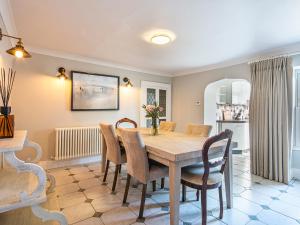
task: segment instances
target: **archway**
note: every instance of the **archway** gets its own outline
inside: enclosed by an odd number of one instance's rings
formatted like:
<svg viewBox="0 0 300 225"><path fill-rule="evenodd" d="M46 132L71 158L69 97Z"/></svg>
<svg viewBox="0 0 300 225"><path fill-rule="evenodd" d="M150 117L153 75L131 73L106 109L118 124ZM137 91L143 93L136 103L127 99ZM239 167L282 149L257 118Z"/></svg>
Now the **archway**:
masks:
<svg viewBox="0 0 300 225"><path fill-rule="evenodd" d="M250 92L250 84L248 80L242 79L223 79L214 82L207 85L204 95L204 124L208 124L213 126L212 132L211 134L213 135L226 128L232 129L234 133L234 140L238 142L238 150L244 150L249 149L249 131L248 120ZM225 119L224 116L224 111L225 113Z"/></svg>

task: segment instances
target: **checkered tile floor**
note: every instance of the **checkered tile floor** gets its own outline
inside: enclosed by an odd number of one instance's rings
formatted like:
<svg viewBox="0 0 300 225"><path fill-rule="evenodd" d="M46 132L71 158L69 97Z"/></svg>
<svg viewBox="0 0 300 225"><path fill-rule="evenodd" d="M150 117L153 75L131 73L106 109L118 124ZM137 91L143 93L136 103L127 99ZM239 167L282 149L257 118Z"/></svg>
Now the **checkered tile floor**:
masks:
<svg viewBox="0 0 300 225"><path fill-rule="evenodd" d="M89 165L51 170L50 173L54 175L56 179L57 185L55 192L50 195L49 198L57 198L60 209L66 216L69 224L80 225L115 225L120 224L125 225L129 224L164 225L169 224L169 201L168 188L161 191L159 182L157 182L158 187L156 193L151 190L152 185L148 185L149 187L144 213L145 219L144 223L135 222L138 214L141 192L140 187L136 188L130 188L128 199L128 206L122 206L122 199L126 181L125 179L126 175L125 167L123 165L121 177L118 182L116 194L111 194L111 190L114 167L110 168L107 185L103 185L102 180L103 174L99 172L101 167L98 163ZM248 153L243 155L234 155L233 161L234 175L234 208L229 210L224 210L224 219L218 220L219 207L217 190L208 191L208 208L209 212L208 221L208 225L262 225L266 224L271 225L300 225L300 181L293 180L290 185L285 185L267 180L249 173L250 168L249 157ZM200 202L195 201L195 191L188 189L187 202L180 205L180 223L184 225L192 225L201 224L201 211ZM166 180L166 188L169 184Z"/></svg>

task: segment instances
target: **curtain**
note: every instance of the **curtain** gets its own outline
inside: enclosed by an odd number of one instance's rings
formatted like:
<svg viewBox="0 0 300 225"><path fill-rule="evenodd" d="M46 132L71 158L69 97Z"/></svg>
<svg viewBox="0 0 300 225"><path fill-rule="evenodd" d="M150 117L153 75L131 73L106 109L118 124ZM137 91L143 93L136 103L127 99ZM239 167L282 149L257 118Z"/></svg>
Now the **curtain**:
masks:
<svg viewBox="0 0 300 225"><path fill-rule="evenodd" d="M251 166L251 172L256 175L279 182L288 183L290 179L290 168L292 117L292 109L293 83L291 58L287 57L280 57L272 59L256 62L251 64L251 90L249 118L250 130L250 144Z"/></svg>

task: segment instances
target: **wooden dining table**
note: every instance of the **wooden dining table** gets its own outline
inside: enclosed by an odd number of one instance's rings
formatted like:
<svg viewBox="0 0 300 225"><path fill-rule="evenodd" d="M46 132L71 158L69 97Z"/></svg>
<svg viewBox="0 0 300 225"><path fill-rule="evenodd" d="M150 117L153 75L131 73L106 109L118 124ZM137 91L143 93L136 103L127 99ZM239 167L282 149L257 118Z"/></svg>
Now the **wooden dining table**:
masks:
<svg viewBox="0 0 300 225"><path fill-rule="evenodd" d="M192 165L196 163L202 162L202 149L207 137L194 136L176 132L167 132L159 131L159 135L153 136L150 133L150 129L146 128L131 128L139 131L144 141L149 158L165 165L169 167L169 187L170 209L170 225L179 225L179 219L180 196L181 174L181 167ZM225 166L224 176L227 208L231 208L233 203L232 186L232 181L233 177L232 170L232 148L236 147L238 143L232 142L226 167ZM209 158L211 159L223 156L226 143L225 141L221 141L212 145L209 151ZM102 164L101 169L104 173L106 158L106 145L105 140L101 134L101 144ZM117 135L119 136L117 131Z"/></svg>

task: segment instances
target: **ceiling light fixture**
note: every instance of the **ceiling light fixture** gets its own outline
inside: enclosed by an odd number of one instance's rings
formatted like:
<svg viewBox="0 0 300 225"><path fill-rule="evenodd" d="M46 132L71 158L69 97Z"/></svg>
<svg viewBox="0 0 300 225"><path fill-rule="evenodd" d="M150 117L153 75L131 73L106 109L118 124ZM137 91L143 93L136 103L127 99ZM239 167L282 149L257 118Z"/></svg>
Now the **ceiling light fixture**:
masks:
<svg viewBox="0 0 300 225"><path fill-rule="evenodd" d="M158 34L160 35L156 35L151 38L151 42L158 45L164 45L169 43L170 41L171 43L171 39L168 35L164 34Z"/></svg>
<svg viewBox="0 0 300 225"><path fill-rule="evenodd" d="M31 58L31 55L25 50L23 45L22 40L21 38L5 34L2 33L2 29L0 27L0 42L4 36L5 37L16 39L18 40L16 46L12 48L7 50L6 52L9 54L16 56L18 58Z"/></svg>

